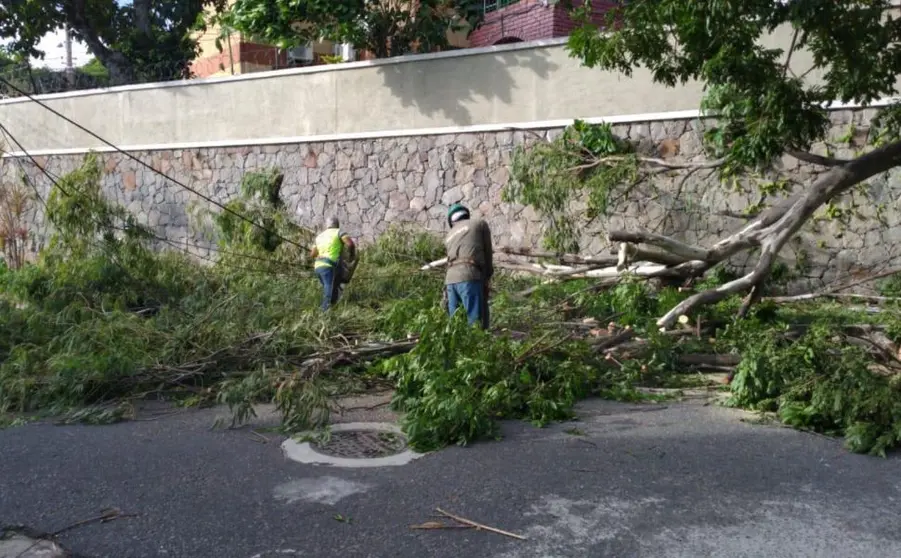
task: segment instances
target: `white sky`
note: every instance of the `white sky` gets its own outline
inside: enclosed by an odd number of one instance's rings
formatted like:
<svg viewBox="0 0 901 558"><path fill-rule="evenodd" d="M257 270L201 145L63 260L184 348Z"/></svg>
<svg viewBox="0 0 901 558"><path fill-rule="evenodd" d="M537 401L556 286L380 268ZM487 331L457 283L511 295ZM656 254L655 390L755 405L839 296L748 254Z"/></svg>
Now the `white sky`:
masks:
<svg viewBox="0 0 901 558"><path fill-rule="evenodd" d="M65 32L61 29L56 32L46 35L38 44L37 48L45 53L44 59L32 59L31 61L34 67L48 67L54 69L65 69L65 46L64 42L65 36ZM72 45L73 61L73 65L76 67L86 64L92 57L88 52L87 47L83 44L74 40Z"/></svg>
<svg viewBox="0 0 901 558"><path fill-rule="evenodd" d="M63 29L60 29L55 32L47 34L39 43L37 48L45 53L44 59L38 59L32 58L31 62L34 67L48 67L54 69L64 69L66 60L65 57L65 33ZM87 63L92 57L89 53L87 47L82 43L73 40L72 46L73 66L78 67ZM132 0L115 0L120 6L130 4Z"/></svg>

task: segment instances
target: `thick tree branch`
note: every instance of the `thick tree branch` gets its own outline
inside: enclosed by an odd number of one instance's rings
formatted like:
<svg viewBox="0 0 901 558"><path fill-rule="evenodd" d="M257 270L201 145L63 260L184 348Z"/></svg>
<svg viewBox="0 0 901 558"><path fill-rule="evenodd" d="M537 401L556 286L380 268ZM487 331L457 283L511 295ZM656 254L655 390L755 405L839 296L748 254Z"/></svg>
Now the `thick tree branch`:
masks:
<svg viewBox="0 0 901 558"><path fill-rule="evenodd" d="M659 234L647 232L611 231L608 235L609 242L623 242L635 244L647 244L658 247L685 260L705 260L709 259L710 251L700 247L690 245Z"/></svg>
<svg viewBox="0 0 901 558"><path fill-rule="evenodd" d="M152 0L133 0L132 8L134 10L135 26L139 32L147 38L151 38L151 8Z"/></svg>
<svg viewBox="0 0 901 558"><path fill-rule="evenodd" d="M685 259L677 255L671 254L660 250L650 249L645 249L630 243L621 242L615 264L619 268L624 268L631 263L644 261L672 266L674 266L684 263Z"/></svg>
<svg viewBox="0 0 901 558"><path fill-rule="evenodd" d="M786 153L800 161L822 166L827 167L833 167L843 165L849 162L848 160L814 154L809 152L795 150L791 150Z"/></svg>
<svg viewBox="0 0 901 558"><path fill-rule="evenodd" d="M798 197L792 197L793 203L780 215L770 211L760 220L745 228L745 232L719 243L721 253L735 253L729 249L729 242L732 246L762 244L761 256L753 271L741 278L713 289L696 294L679 304L657 321L661 328L671 327L681 315L686 314L698 306L717 302L733 294L756 287L767 277L778 254L782 248L812 216L816 210L831 199L867 179L901 164L901 141L883 146L826 173L814 182L808 190ZM755 292L751 301L760 294ZM779 208L784 208L787 204L780 204Z"/></svg>
<svg viewBox="0 0 901 558"><path fill-rule="evenodd" d="M751 288L757 285L767 276L779 249L770 242L764 249L760 259L752 272L740 278L715 288L700 292L686 299L674 307L666 314L658 320L657 325L662 328L672 327L681 315L687 314L696 307L718 302L734 294Z"/></svg>

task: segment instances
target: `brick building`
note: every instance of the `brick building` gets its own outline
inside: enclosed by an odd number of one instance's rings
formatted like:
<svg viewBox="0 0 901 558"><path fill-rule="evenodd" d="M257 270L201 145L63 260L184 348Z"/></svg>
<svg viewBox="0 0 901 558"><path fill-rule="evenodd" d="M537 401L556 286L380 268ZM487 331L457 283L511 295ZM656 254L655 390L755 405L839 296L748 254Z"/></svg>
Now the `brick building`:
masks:
<svg viewBox="0 0 901 558"><path fill-rule="evenodd" d="M569 16L567 8L558 0L484 0L485 18L482 26L469 36L469 46L478 47L567 36L576 26ZM617 2L611 1L592 0L593 19L597 23L603 23L605 14Z"/></svg>
<svg viewBox="0 0 901 558"><path fill-rule="evenodd" d="M479 47L568 36L575 26L561 0L482 0L485 12L483 24L467 38L464 33L456 33L448 37L453 48ZM342 46L326 41L309 44L301 61L290 53L274 46L251 42L237 33L221 41L221 52L215 45L219 30L212 28L198 36L201 53L192 64L192 70L197 77L230 75L292 67L298 65L314 65L324 63L324 57L340 54ZM616 0L593 0L592 5L595 22L602 23L608 10L616 4ZM351 59L363 60L372 58L372 54L365 52L354 52Z"/></svg>

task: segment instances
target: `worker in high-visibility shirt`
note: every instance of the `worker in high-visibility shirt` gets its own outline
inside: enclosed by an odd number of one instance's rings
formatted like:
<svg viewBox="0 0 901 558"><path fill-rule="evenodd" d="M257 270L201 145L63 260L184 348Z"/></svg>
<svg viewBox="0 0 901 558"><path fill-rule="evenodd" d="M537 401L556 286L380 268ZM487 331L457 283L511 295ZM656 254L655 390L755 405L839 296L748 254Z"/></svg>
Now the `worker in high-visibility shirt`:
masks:
<svg viewBox="0 0 901 558"><path fill-rule="evenodd" d="M321 308L324 312L332 305L336 303L341 293L342 265L346 255L351 260L356 260L356 247L351 237L341 230L338 217L329 217L326 223L326 229L316 237L314 246L311 250L310 256L314 259L314 270L318 277L323 289Z"/></svg>

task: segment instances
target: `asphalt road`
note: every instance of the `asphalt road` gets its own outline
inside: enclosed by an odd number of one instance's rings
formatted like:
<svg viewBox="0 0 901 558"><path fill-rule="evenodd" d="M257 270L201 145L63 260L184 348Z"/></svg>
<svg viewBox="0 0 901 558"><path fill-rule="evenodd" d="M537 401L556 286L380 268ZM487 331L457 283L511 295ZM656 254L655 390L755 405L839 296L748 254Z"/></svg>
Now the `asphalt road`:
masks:
<svg viewBox="0 0 901 558"><path fill-rule="evenodd" d="M505 424L505 440L443 450L400 467L379 469L338 469L286 461L274 435L269 444L247 431L210 430L212 411L201 411L154 420L100 427L32 425L0 431L0 525L22 524L51 533L113 507L137 516L73 528L60 536L60 543L84 557L283 558L292 556L502 558L611 557L767 557L863 558L901 555L901 458L880 459L848 454L837 441L784 429L743 423L738 412L698 404L626 405L592 400L582 405L582 421L539 430L520 423ZM435 507L527 537L525 541L473 530L411 530L409 526L433 520Z"/></svg>

